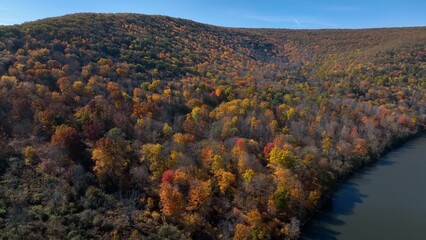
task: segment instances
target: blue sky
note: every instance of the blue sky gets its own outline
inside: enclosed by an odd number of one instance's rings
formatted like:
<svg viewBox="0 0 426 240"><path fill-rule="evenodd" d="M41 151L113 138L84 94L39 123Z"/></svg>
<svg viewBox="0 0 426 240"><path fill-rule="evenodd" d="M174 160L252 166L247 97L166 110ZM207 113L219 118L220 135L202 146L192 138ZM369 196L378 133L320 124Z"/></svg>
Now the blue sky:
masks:
<svg viewBox="0 0 426 240"><path fill-rule="evenodd" d="M143 0L1 0L0 5L0 24L6 25L15 24L55 16L60 16L65 14L83 12L124 12L165 15L189 19L200 22L223 26L236 27L294 28L301 29L308 28L312 29L325 28L362 28L385 27L426 26L426 0L256 0Z"/></svg>

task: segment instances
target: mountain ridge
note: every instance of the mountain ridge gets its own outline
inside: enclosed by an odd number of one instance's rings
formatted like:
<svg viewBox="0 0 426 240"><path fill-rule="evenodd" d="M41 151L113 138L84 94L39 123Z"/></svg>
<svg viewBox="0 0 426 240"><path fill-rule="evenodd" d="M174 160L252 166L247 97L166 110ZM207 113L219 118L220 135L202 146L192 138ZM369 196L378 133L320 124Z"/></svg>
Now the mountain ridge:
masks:
<svg viewBox="0 0 426 240"><path fill-rule="evenodd" d="M281 30L302 31L312 31L335 30L349 30L347 31L355 30L353 31L362 30L389 29L395 29L418 28L425 28L426 26L420 26L422 25L414 26L398 26L378 27L356 28L322 28L318 29L284 28L264 28L242 27L234 26L230 27L212 24L200 22L193 20L184 18L158 14L148 14L140 13L120 12L115 13L97 12L81 12L79 13L72 13L63 15L44 18L28 21L21 23L9 25L1 25L4 26L13 26L26 24L40 21L47 20L56 19L66 17L74 17L91 15L95 15L114 16L114 15L121 16L126 16L133 15L137 16L160 17L169 18L183 20L205 25L222 28L237 29L255 29L262 30L260 29L271 30Z"/></svg>

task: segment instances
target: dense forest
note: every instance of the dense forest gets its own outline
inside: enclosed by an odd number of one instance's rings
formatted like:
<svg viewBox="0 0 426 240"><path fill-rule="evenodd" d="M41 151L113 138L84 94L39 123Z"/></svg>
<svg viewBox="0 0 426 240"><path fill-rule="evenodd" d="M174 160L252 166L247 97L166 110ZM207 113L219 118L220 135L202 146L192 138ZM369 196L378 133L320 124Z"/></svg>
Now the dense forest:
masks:
<svg viewBox="0 0 426 240"><path fill-rule="evenodd" d="M223 28L169 17L128 14L76 14L10 26L0 26L0 239L297 239L303 224L340 179L359 167L371 162L394 144L421 131L426 125L426 28L347 30L296 30Z"/></svg>

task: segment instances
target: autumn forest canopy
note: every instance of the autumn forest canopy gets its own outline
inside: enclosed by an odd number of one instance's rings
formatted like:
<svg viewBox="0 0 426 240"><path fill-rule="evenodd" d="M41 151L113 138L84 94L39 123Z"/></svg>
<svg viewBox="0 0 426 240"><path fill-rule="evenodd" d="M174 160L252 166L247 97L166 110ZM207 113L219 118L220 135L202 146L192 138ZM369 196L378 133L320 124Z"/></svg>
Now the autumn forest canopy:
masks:
<svg viewBox="0 0 426 240"><path fill-rule="evenodd" d="M340 179L359 167L371 162L391 147L423 130L426 124L426 27L355 30L297 30L224 28L168 17L131 14L76 14L10 26L0 26L0 239L297 239L303 224Z"/></svg>

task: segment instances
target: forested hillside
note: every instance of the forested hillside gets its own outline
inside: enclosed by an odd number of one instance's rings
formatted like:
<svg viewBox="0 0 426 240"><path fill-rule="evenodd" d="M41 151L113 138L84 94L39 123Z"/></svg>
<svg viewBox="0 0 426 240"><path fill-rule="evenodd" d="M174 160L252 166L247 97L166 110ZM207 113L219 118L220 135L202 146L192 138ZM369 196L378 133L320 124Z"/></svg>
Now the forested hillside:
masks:
<svg viewBox="0 0 426 240"><path fill-rule="evenodd" d="M426 28L350 30L312 30L232 29L200 24L191 21L166 17L129 14L77 14L11 26L0 26L0 239L297 239L301 225L340 178L374 159L394 144L421 131L426 123Z"/></svg>

